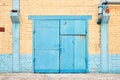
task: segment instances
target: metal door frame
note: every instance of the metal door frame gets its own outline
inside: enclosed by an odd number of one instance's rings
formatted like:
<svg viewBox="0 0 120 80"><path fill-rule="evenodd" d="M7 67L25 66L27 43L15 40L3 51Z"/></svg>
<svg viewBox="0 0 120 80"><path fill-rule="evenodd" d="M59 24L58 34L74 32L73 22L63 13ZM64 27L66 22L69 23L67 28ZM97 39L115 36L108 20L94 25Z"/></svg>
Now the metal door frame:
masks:
<svg viewBox="0 0 120 80"><path fill-rule="evenodd" d="M31 15L30 17L29 15L29 20L32 20L32 58L33 62L32 60L33 73L35 69L34 70L35 66L35 63L34 65L35 61L35 56L34 58L35 52L35 47L34 49L35 44L34 46L35 40L34 41L35 37L34 34L35 36L35 27L34 29L35 25L35 20L85 20L86 24L85 28L86 32L86 40L85 38L86 42L85 40L86 44L85 43L86 49L85 47L86 51L85 49L86 53L85 51L86 58L85 56L86 64L86 72L88 72L88 20L92 18L92 16L90 15L85 15L87 16L83 15L78 15L74 16L76 15L70 15L72 16L65 15L51 16L37 16ZM60 38L60 33L59 36ZM59 25L60 27L60 24ZM60 53L60 50L59 51Z"/></svg>

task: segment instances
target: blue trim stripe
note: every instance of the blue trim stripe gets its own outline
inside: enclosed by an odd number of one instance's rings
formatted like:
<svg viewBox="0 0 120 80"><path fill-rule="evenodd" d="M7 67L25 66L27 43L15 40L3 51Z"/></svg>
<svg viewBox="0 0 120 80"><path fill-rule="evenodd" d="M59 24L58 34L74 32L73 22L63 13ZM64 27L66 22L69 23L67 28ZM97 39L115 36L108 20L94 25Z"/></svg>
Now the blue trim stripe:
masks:
<svg viewBox="0 0 120 80"><path fill-rule="evenodd" d="M70 19L68 20L73 19L91 19L93 17L89 15L80 15L74 16L76 15L71 16L73 15L69 16L65 15L61 16L63 15L53 16L39 16L31 15L31 17L30 15L28 19L33 19L31 20L40 19L49 19L47 20L52 19Z"/></svg>

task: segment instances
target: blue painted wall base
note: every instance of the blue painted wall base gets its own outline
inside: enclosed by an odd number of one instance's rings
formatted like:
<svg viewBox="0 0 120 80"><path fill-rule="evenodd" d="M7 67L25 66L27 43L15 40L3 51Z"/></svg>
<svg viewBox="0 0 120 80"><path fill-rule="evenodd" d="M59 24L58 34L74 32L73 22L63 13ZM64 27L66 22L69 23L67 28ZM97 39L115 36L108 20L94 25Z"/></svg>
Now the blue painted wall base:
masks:
<svg viewBox="0 0 120 80"><path fill-rule="evenodd" d="M109 72L112 73L120 73L120 54L110 54L109 57Z"/></svg>
<svg viewBox="0 0 120 80"><path fill-rule="evenodd" d="M7 73L12 72L12 54L0 54L0 73Z"/></svg>
<svg viewBox="0 0 120 80"><path fill-rule="evenodd" d="M108 59L109 57L109 60L108 65L109 63L108 69L108 73L120 73L120 54L109 54ZM88 64L89 68L89 72L101 72L100 69L101 69L100 66L100 53L99 55L97 54L89 54L89 66Z"/></svg>
<svg viewBox="0 0 120 80"><path fill-rule="evenodd" d="M0 73L9 73L13 72L13 70L12 67L13 69L12 55L13 54L0 54ZM20 72L33 72L32 59L32 54L20 54ZM109 65L108 70L109 68L109 73L120 73L120 54L109 54L109 63L108 63ZM97 73L100 72L100 55L96 54L89 54L89 61L87 62L89 62L88 66L89 70L89 72Z"/></svg>
<svg viewBox="0 0 120 80"><path fill-rule="evenodd" d="M0 54L0 73L9 73L14 72L13 69L13 57L12 56L14 55L10 54ZM20 64L19 68L20 66L20 71L18 72L33 72L32 69L32 54L20 54Z"/></svg>
<svg viewBox="0 0 120 80"><path fill-rule="evenodd" d="M98 54L89 54L88 65L89 70L88 68L89 72L94 72L92 73L96 72L94 73L99 72L100 72L100 55Z"/></svg>
<svg viewBox="0 0 120 80"><path fill-rule="evenodd" d="M32 68L33 70L32 63L32 54L20 54L20 72L33 72L33 71Z"/></svg>

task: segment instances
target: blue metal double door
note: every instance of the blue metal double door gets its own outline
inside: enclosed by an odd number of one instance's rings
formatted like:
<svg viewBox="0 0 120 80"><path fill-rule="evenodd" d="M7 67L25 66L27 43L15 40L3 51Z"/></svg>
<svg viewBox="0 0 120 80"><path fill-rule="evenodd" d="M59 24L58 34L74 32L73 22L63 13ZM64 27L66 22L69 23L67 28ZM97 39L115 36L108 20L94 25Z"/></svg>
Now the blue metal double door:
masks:
<svg viewBox="0 0 120 80"><path fill-rule="evenodd" d="M86 72L87 70L87 66L86 44L86 36L85 25L85 21L83 20L35 20L35 24L34 27L35 31L34 38L34 72L39 73L75 73Z"/></svg>

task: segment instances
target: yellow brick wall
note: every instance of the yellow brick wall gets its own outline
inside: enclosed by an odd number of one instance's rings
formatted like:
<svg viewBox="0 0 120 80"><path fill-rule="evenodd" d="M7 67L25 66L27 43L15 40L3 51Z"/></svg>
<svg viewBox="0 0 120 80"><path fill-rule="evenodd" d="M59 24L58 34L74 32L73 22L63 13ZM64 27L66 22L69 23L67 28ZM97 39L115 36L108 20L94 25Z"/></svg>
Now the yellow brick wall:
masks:
<svg viewBox="0 0 120 80"><path fill-rule="evenodd" d="M99 4L100 0L88 0L90 1L82 0L45 0L20 0L20 17L21 15L20 22L20 53L28 53L26 54L32 53L32 21L30 20L28 20L28 16L31 15L92 15L92 19L89 22L89 53L93 53L99 54L100 52L100 26L96 24L96 21L98 17L97 15L98 13L98 2ZM7 30L5 33L0 33L0 49L0 53L11 53L12 45L12 27L11 22L9 16L9 12L11 8L11 1L13 0L6 0L8 1L0 0L4 3L2 4L1 2L0 4L0 26L5 26ZM111 6L110 4L111 16L111 17L109 25L109 53L120 53L120 35L119 31L120 19L120 6ZM6 5L3 4L8 4L7 5L7 9L6 9ZM5 20L5 22L1 22L1 21ZM3 12L1 10L6 10ZM3 14L5 15L3 16L1 16ZM4 17L5 17L7 18L4 19ZM3 17L2 20L1 17L2 17ZM4 39L4 41L2 40L3 39ZM1 38L2 37L2 39Z"/></svg>
<svg viewBox="0 0 120 80"><path fill-rule="evenodd" d="M111 14L109 24L109 53L120 53L120 5L116 6L117 5L110 5L110 12Z"/></svg>
<svg viewBox="0 0 120 80"><path fill-rule="evenodd" d="M12 53L12 24L10 18L10 11L12 7L12 0L0 0L0 27L5 27L5 32L0 32L0 53Z"/></svg>
<svg viewBox="0 0 120 80"><path fill-rule="evenodd" d="M39 0L35 1L31 0L21 0L21 14L20 12L21 16L21 37L20 35L21 39L21 53L31 53L31 48L32 50L31 44L32 40L31 42L32 36L31 37L32 27L31 23L32 24L31 22L33 21L29 21L28 18L29 15L92 15L92 20L90 20L89 25L89 52L92 53L98 53L100 52L99 43L99 38L100 40L99 34L100 36L99 32L99 28L100 28L96 23L97 18L97 14L98 10L97 7L99 0L98 1L92 0L88 1L82 0L66 0L68 1L64 0Z"/></svg>

